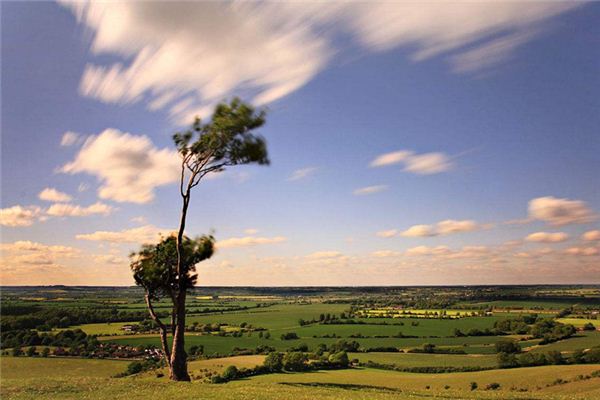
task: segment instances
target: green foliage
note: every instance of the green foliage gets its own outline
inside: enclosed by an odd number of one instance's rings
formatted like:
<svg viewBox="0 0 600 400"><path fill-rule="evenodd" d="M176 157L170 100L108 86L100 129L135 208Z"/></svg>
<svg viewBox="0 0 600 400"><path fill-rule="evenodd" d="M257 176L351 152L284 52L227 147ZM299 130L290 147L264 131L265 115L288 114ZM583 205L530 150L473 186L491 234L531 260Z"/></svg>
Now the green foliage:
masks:
<svg viewBox="0 0 600 400"><path fill-rule="evenodd" d="M231 380L236 379L239 375L239 371L237 367L233 365L229 365L225 370L222 375L223 378L228 381Z"/></svg>
<svg viewBox="0 0 600 400"><path fill-rule="evenodd" d="M495 345L495 349L497 353L520 353L521 351L521 347L515 342L511 340L501 340L503 341L496 342Z"/></svg>
<svg viewBox="0 0 600 400"><path fill-rule="evenodd" d="M347 354L345 351L341 351L336 353L331 354L328 358L328 360L331 364L344 368L348 367L349 363L349 359Z"/></svg>
<svg viewBox="0 0 600 400"><path fill-rule="evenodd" d="M274 372L281 371L283 368L283 354L279 352L272 352L267 355L267 356L264 361L263 366L269 370L269 371Z"/></svg>
<svg viewBox="0 0 600 400"><path fill-rule="evenodd" d="M35 346L31 346L27 349L26 354L28 357L32 357L36 355L37 354L37 350Z"/></svg>
<svg viewBox="0 0 600 400"><path fill-rule="evenodd" d="M471 382L470 385L470 390L473 391L477 389L478 388L478 384L475 382Z"/></svg>
<svg viewBox="0 0 600 400"><path fill-rule="evenodd" d="M295 372L303 371L307 369L307 364L308 358L304 353L300 352L287 352L283 357L282 361L283 365L283 369L287 371L297 371Z"/></svg>
<svg viewBox="0 0 600 400"><path fill-rule="evenodd" d="M194 288L197 278L195 272L196 264L211 257L214 251L214 237L205 235L194 239L184 236L182 243L182 266L183 282L179 282L177 274L177 239L173 236L168 236L155 245L144 245L139 252L131 255L132 260L131 267L136 284L144 288L150 297L156 300L163 296L171 293L179 284L188 289Z"/></svg>

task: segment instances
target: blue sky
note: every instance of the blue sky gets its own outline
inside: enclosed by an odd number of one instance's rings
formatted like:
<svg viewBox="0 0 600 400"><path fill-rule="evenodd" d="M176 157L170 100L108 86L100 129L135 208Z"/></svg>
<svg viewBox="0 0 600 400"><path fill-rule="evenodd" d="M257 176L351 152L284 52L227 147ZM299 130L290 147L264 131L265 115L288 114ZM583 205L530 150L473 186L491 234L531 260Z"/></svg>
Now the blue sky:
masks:
<svg viewBox="0 0 600 400"><path fill-rule="evenodd" d="M144 242L176 228L180 206L174 175L171 133L183 128L195 114L207 118L216 102L237 95L269 110L267 124L260 132L268 140L271 167L241 166L204 182L194 191L187 234L216 233L219 250L214 258L199 267L202 285L316 285L600 282L599 180L600 160L599 4L593 3L518 3L442 6L373 4L179 3L68 4L3 2L2 7L2 284L132 284L126 255ZM119 154L125 148L139 162L120 163Z"/></svg>

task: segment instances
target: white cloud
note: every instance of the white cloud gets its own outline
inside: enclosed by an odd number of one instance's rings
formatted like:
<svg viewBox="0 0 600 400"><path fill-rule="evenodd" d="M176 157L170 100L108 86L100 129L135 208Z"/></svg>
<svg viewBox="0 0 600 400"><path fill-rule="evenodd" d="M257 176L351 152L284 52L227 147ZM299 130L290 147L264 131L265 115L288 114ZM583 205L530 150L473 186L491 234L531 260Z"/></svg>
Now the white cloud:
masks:
<svg viewBox="0 0 600 400"><path fill-rule="evenodd" d="M388 185L373 185L375 186L370 186L357 189L353 191L354 196L355 195L367 195L381 192L388 189Z"/></svg>
<svg viewBox="0 0 600 400"><path fill-rule="evenodd" d="M377 232L376 235L379 237L388 238L396 236L398 233L398 231L394 229L390 229L392 230L386 230Z"/></svg>
<svg viewBox="0 0 600 400"><path fill-rule="evenodd" d="M24 206L16 205L11 207L0 209L0 225L14 227L30 226L42 215L42 208L35 206Z"/></svg>
<svg viewBox="0 0 600 400"><path fill-rule="evenodd" d="M68 131L63 134L60 145L65 147L67 146L71 146L80 143L81 139L80 135L74 132Z"/></svg>
<svg viewBox="0 0 600 400"><path fill-rule="evenodd" d="M314 173L318 168L314 167L305 167L307 168L298 169L294 171L293 172L288 178L287 180L290 181L295 181L303 179L308 177Z"/></svg>
<svg viewBox="0 0 600 400"><path fill-rule="evenodd" d="M87 207L82 207L78 205L63 203L57 203L52 205L47 209L46 214L51 216L60 217L80 217L94 215L100 215L107 216L116 210L109 205L99 202L97 202Z"/></svg>
<svg viewBox="0 0 600 400"><path fill-rule="evenodd" d="M332 259L339 258L344 256L341 252L337 251L319 251L310 254L305 257L308 259L315 260Z"/></svg>
<svg viewBox="0 0 600 400"><path fill-rule="evenodd" d="M445 172L453 168L453 164L448 156L442 153L438 152L418 154L408 150L402 150L384 154L375 158L369 165L371 167L379 167L402 163L404 166L403 170L409 172L421 175L427 175Z"/></svg>
<svg viewBox="0 0 600 400"><path fill-rule="evenodd" d="M249 236L247 237L235 237L219 241L216 242L216 247L220 249L227 248L231 248L253 246L257 245L272 244L281 243L287 241L287 238L282 236L270 237L261 237Z"/></svg>
<svg viewBox="0 0 600 400"><path fill-rule="evenodd" d="M596 256L600 254L600 250L596 248L592 247L572 247L565 250L565 254L579 256Z"/></svg>
<svg viewBox="0 0 600 400"><path fill-rule="evenodd" d="M26 241L17 241L12 243L0 243L0 249L7 252L24 253L22 252L35 253L45 253L65 257L72 257L78 254L80 251L72 247L59 245L46 245L38 242Z"/></svg>
<svg viewBox="0 0 600 400"><path fill-rule="evenodd" d="M438 222L437 226L437 230L438 234L443 235L458 233L469 232L477 230L483 228L474 221L470 220L445 220Z"/></svg>
<svg viewBox="0 0 600 400"><path fill-rule="evenodd" d="M72 200L72 197L66 193L57 190L53 188L46 188L38 194L39 199L46 201L57 202L68 202Z"/></svg>
<svg viewBox="0 0 600 400"><path fill-rule="evenodd" d="M417 174L424 175L436 174L450 170L453 166L453 165L448 156L442 153L426 153L424 154L411 156L406 161L405 171Z"/></svg>
<svg viewBox="0 0 600 400"><path fill-rule="evenodd" d="M600 230L594 230L586 232L581 236L581 238L582 240L587 241L599 241L600 239Z"/></svg>
<svg viewBox="0 0 600 400"><path fill-rule="evenodd" d="M260 231L257 229L253 228L249 228L244 230L244 233L248 235L254 235L258 233Z"/></svg>
<svg viewBox="0 0 600 400"><path fill-rule="evenodd" d="M543 221L554 226L559 226L571 224L580 224L589 222L597 218L584 201L557 198L550 196L532 199L529 203L528 210L530 218Z"/></svg>
<svg viewBox="0 0 600 400"><path fill-rule="evenodd" d="M409 237L421 237L436 236L437 234L431 225L414 225L401 233L402 236Z"/></svg>
<svg viewBox="0 0 600 400"><path fill-rule="evenodd" d="M532 242L551 243L557 243L566 241L570 237L566 233L562 232L548 233L550 232L537 232L528 235L524 240Z"/></svg>
<svg viewBox="0 0 600 400"><path fill-rule="evenodd" d="M415 225L400 233L401 236L408 237L431 237L441 235L447 235L474 231L488 227L487 225L481 225L472 220L451 220L449 219L438 222L435 226L429 225Z"/></svg>
<svg viewBox="0 0 600 400"><path fill-rule="evenodd" d="M403 45L413 51L412 60L419 61L442 54L457 72L468 72L492 66L511 55L518 46L531 39L545 20L582 4L577 2L478 2L454 3L350 2L306 3L284 2L72 2L62 1L93 34L91 49L94 54L111 54L122 59L108 66L88 64L85 68L80 85L80 93L104 101L124 104L144 101L151 110L167 110L175 121L188 123L194 114L205 115L214 103L234 93L246 93L256 103L267 103L286 96L304 85L327 66L342 49L336 48L339 39L350 44L347 49L355 54L386 51Z"/></svg>
<svg viewBox="0 0 600 400"><path fill-rule="evenodd" d="M371 257L381 258L396 257L401 255L402 254L396 251L386 250L379 250L381 251L376 251L371 253Z"/></svg>
<svg viewBox="0 0 600 400"><path fill-rule="evenodd" d="M406 160L413 155L413 151L407 151L402 150L383 154L375 158L369 165L371 167L378 167L391 165L396 164L402 162Z"/></svg>
<svg viewBox="0 0 600 400"><path fill-rule="evenodd" d="M173 150L156 148L147 136L137 136L114 129L107 129L98 135L89 137L73 161L63 166L60 171L71 174L84 173L96 176L101 182L98 192L99 197L103 199L110 199L120 202L147 203L153 200L155 187L173 183L179 179L180 161L177 152Z"/></svg>
<svg viewBox="0 0 600 400"><path fill-rule="evenodd" d="M405 253L408 256L423 256L438 255L442 255L450 253L450 249L446 246L437 246L435 247L421 246L411 248L407 249Z"/></svg>
<svg viewBox="0 0 600 400"><path fill-rule="evenodd" d="M77 234L75 239L93 241L102 241L114 243L138 243L140 244L157 242L160 239L161 235L165 236L173 233L168 229L161 229L151 225L146 225L140 227L118 231L98 231L88 234Z"/></svg>
<svg viewBox="0 0 600 400"><path fill-rule="evenodd" d="M124 257L122 257L115 255L109 254L106 254L102 255L92 255L93 260L98 263L103 264L122 265L126 265L130 262Z"/></svg>

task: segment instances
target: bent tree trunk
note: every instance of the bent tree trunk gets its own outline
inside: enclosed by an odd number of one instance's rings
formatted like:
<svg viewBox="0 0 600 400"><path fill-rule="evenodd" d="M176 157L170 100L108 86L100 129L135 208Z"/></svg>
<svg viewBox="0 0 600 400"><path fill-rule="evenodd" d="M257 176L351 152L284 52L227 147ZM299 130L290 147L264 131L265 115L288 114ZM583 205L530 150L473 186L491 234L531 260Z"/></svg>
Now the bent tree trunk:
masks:
<svg viewBox="0 0 600 400"><path fill-rule="evenodd" d="M165 361L171 372L171 356L168 345L167 338L167 331L166 327L162 321L157 316L151 302L150 295L147 293L145 296L146 303L150 314L152 319L157 323L159 327L160 333L161 344Z"/></svg>

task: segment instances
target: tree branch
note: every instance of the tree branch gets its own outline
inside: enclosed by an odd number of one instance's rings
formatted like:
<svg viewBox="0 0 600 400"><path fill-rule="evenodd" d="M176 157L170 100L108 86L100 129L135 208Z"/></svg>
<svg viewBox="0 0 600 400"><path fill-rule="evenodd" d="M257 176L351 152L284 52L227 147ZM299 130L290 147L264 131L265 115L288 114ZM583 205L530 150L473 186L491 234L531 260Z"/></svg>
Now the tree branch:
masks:
<svg viewBox="0 0 600 400"><path fill-rule="evenodd" d="M152 305L149 293L146 293L145 298L146 302L150 315L155 322L159 325L161 341L163 352L164 357L169 368L171 367L171 358L167 340L167 336L166 327L162 321L158 317Z"/></svg>

